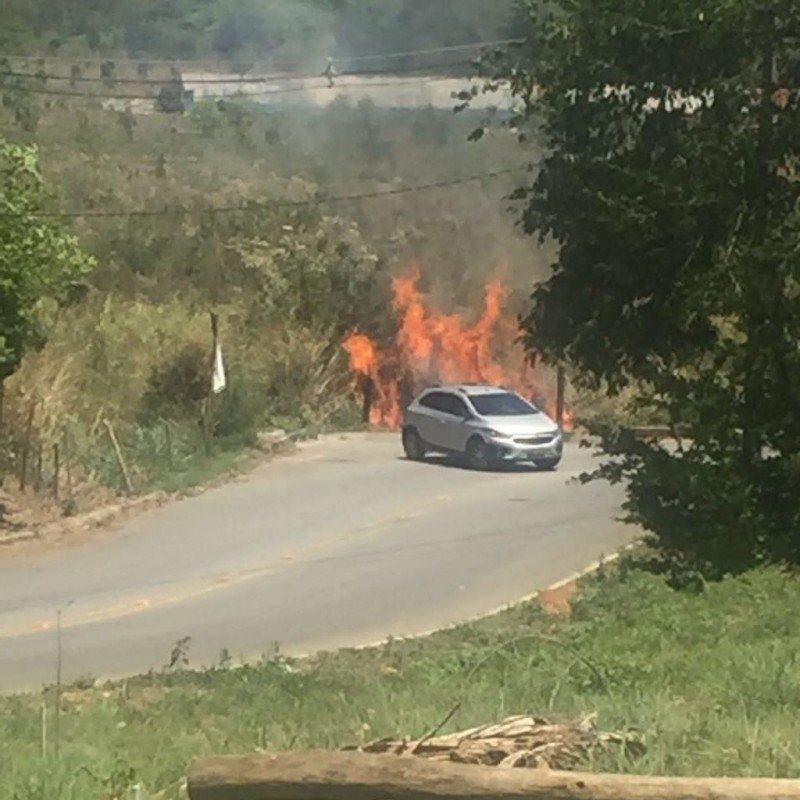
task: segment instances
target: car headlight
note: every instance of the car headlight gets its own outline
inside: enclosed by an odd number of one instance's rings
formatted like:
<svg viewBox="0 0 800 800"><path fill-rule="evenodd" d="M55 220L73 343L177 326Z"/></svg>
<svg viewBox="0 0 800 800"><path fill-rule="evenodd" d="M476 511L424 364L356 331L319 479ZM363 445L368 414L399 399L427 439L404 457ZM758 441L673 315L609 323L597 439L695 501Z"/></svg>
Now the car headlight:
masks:
<svg viewBox="0 0 800 800"><path fill-rule="evenodd" d="M484 432L491 438L498 438L502 439L504 438L508 438L508 435L496 430L492 429L485 429Z"/></svg>

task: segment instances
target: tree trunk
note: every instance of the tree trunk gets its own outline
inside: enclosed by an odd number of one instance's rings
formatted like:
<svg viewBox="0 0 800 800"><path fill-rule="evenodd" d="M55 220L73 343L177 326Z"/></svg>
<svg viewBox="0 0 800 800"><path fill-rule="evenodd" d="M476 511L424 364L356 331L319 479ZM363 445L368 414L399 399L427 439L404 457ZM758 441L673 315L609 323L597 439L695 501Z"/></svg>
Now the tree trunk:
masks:
<svg viewBox="0 0 800 800"><path fill-rule="evenodd" d="M495 768L433 761L421 758L346 752L308 751L259 755L218 757L198 760L193 766L187 779L190 800L511 800L681 800L800 800L800 781L746 778L677 778L579 773L519 768Z"/></svg>
<svg viewBox="0 0 800 800"><path fill-rule="evenodd" d="M362 396L362 422L366 424L370 423L371 417L371 412L374 401L374 384L372 379L368 374L361 377L360 385Z"/></svg>
<svg viewBox="0 0 800 800"><path fill-rule="evenodd" d="M763 440L763 422L759 409L759 398L763 390L764 363L763 354L772 347L765 337L767 321L782 305L782 287L775 285L780 281L776 267L764 273L760 270L754 275L752 268L748 268L748 283L745 288L747 306L744 317L747 337L746 348L746 370L743 389L742 420L742 450L746 468L757 467L762 460ZM768 238L773 115L772 98L774 86L776 19L774 10L768 6L760 11L760 24L763 41L761 59L761 93L758 111L758 134L751 203L753 245L760 250Z"/></svg>

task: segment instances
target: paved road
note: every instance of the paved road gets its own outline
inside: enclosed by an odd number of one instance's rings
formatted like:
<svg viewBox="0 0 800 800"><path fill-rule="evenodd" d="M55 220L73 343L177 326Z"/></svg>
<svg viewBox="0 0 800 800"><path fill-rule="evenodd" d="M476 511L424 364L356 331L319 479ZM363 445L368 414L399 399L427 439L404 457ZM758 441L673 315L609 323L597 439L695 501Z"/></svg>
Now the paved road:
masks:
<svg viewBox="0 0 800 800"><path fill-rule="evenodd" d="M568 480L591 466L590 452L570 446L559 472L476 473L441 463L412 463L399 458L399 443L395 435L358 435L328 438L304 447L298 454L266 465L244 480L147 513L98 541L32 558L0 561L0 690L38 688L55 677L57 608L63 609L63 668L66 681L87 675L113 677L164 667L177 640L190 635L189 660L194 665L213 663L225 647L233 656L256 657L278 643L284 653L297 654L422 632L496 609L570 574L629 540L633 533L613 520L619 511L620 493L604 484L578 485Z"/></svg>

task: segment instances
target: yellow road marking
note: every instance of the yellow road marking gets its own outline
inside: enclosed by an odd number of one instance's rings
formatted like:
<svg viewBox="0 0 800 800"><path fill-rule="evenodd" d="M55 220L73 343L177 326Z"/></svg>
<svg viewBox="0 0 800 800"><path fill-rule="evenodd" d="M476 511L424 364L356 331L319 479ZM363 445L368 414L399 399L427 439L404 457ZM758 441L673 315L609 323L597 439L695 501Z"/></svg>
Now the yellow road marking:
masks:
<svg viewBox="0 0 800 800"><path fill-rule="evenodd" d="M454 494L438 495L423 503L397 511L365 525L349 530L335 530L307 545L264 564L234 573L228 573L215 577L204 585L193 588L186 588L171 594L134 599L127 598L104 608L87 611L82 614L65 615L62 619L62 628L66 629L108 621L193 600L216 591L241 585L255 579L266 577L278 571L281 564L302 563L303 559L334 550L337 543L370 538L393 524L415 519L445 503L451 502L458 496L475 493L474 485L466 485ZM48 619L0 629L0 639L50 631L56 624ZM523 480L527 476L521 475L510 479L505 486Z"/></svg>
<svg viewBox="0 0 800 800"><path fill-rule="evenodd" d="M53 624L49 622L38 622L31 625L31 630L38 632L44 632L52 628Z"/></svg>

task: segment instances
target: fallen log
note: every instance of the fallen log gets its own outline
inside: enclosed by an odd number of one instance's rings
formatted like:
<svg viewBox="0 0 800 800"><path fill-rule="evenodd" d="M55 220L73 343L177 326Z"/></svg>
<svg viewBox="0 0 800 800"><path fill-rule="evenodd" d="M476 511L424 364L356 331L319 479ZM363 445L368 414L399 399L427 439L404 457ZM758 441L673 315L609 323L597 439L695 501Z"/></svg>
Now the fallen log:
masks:
<svg viewBox="0 0 800 800"><path fill-rule="evenodd" d="M800 800L800 780L745 778L679 778L550 771L546 769L508 769L438 762L420 758L333 751L299 751L287 753L213 757L195 761L188 778L188 792L191 800L523 800L696 800Z"/></svg>

